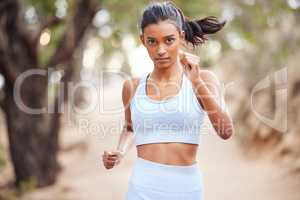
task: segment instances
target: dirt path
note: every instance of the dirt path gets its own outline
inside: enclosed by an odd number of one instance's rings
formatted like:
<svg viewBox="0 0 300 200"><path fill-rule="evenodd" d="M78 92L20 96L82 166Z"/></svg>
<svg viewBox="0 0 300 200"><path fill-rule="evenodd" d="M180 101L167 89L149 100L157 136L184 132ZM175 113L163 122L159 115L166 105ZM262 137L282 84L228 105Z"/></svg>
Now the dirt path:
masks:
<svg viewBox="0 0 300 200"><path fill-rule="evenodd" d="M60 200L68 199L73 200L120 200L124 198L127 189L127 185L130 174L136 156L135 149L131 150L121 165L111 170L106 170L101 164L101 155L104 150L108 150L115 147L118 139L118 130L115 130L116 125L122 118L122 113L113 115L90 115L83 118L88 119L90 124L90 131L81 131L73 127L66 127L63 131L61 139L65 149L60 155L60 160L64 168L58 182L55 186L46 188L27 195L24 199L33 200L51 200L55 199ZM232 200L296 200L300 200L300 178L292 177L287 175L287 170L279 167L267 161L261 161L257 162L249 161L244 158L236 144L235 137L227 141L223 141L213 133L202 135L198 154L199 168L202 172L204 180L205 200L221 200L225 199ZM114 108L121 106L120 83L117 83L106 90L104 102L107 108ZM74 149L72 147L73 143L78 143ZM95 124L97 124L101 127L97 129ZM111 134L106 128L110 128ZM104 132L108 133L103 137Z"/></svg>

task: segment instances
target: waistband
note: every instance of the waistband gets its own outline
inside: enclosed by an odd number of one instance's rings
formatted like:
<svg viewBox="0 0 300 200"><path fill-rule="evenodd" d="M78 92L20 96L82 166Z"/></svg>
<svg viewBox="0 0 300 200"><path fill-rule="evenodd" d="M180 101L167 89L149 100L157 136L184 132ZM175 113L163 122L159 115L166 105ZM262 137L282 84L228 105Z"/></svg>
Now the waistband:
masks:
<svg viewBox="0 0 300 200"><path fill-rule="evenodd" d="M164 168L166 170L171 170L183 173L190 173L196 171L194 170L198 170L197 162L191 165L173 165L160 163L144 159L145 158L137 157L136 162L136 164L144 165L146 167L157 168L162 169Z"/></svg>
<svg viewBox="0 0 300 200"><path fill-rule="evenodd" d="M197 162L191 165L171 165L159 163L144 159L138 156L134 165L132 174L130 178L130 183L135 185L138 187L148 188L154 190L168 192L190 192L194 191L201 190L202 186L202 175L198 167L198 163Z"/></svg>

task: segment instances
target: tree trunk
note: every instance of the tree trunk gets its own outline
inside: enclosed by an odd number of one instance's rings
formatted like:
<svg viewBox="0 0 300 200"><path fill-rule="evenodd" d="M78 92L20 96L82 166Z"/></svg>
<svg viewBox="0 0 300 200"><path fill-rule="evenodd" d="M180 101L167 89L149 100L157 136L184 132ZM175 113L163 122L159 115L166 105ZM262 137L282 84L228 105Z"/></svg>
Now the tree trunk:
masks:
<svg viewBox="0 0 300 200"><path fill-rule="evenodd" d="M56 156L58 149L58 145L59 117L57 112L52 113L32 114L22 111L13 97L13 90L12 85L6 83L5 108L5 112L6 116L11 160L14 164L14 169L17 187L24 181L34 181L34 184L38 187L49 185L55 182L59 167ZM29 77L22 85L21 95L23 104L31 108L36 108L47 107L47 77ZM54 105L57 105L57 100L55 100Z"/></svg>
<svg viewBox="0 0 300 200"><path fill-rule="evenodd" d="M73 16L69 18L66 31L57 46L56 50L46 66L40 67L38 61L38 46L39 35L46 26L53 23L46 23L38 33L36 39L33 35L26 27L23 20L22 1L18 0L0 0L0 73L5 77L5 95L3 108L6 116L10 153L15 173L16 186L27 181L34 181L35 186L40 187L53 184L55 182L59 168L60 168L56 157L58 149L58 135L60 123L60 115L58 107L62 102L58 102L59 96L55 96L52 101L48 96L48 77L43 75L32 75L27 77L21 85L20 96L22 101L17 101L14 97L16 81L23 73L33 69L38 70L55 69L58 65L63 64L71 63L75 51L79 46L98 8L99 2L96 0L79 0ZM26 106L32 109L47 108L42 113L36 114L28 112L20 107L21 102ZM72 69L68 69L65 73L71 73Z"/></svg>

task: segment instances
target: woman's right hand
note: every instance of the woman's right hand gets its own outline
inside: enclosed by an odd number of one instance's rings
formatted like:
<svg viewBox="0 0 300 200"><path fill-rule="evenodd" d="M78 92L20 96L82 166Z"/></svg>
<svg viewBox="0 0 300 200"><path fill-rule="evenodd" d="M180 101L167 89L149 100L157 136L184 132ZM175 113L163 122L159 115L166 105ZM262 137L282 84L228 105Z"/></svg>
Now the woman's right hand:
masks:
<svg viewBox="0 0 300 200"><path fill-rule="evenodd" d="M104 151L103 155L102 156L103 163L106 169L110 169L119 164L120 164L120 163L124 156L124 153L120 151Z"/></svg>

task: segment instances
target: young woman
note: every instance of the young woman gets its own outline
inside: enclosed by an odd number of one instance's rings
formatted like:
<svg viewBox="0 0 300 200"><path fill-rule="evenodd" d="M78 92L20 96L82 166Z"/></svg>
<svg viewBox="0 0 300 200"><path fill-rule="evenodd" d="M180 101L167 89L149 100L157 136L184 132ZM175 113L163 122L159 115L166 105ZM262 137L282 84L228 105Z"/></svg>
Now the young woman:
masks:
<svg viewBox="0 0 300 200"><path fill-rule="evenodd" d="M224 100L220 92L218 79L209 71L200 69L197 56L182 52L182 42L188 42L195 46L205 42L207 34L212 34L222 29L225 23L219 23L215 17L209 17L199 20L188 20L176 5L169 2L152 3L144 10L140 24L141 34L140 38L154 64L154 68L152 72L139 79L126 80L123 86L122 97L125 109L125 119L126 123L118 143L117 150L103 152L103 162L106 169L110 169L119 164L134 142L137 150L137 158L131 175L126 200L174 200L178 199L191 200L201 200L203 196L202 178L197 166L196 155L199 143L200 131L204 117L208 117L218 135L223 139L228 139L233 133L232 121L224 106Z"/></svg>

